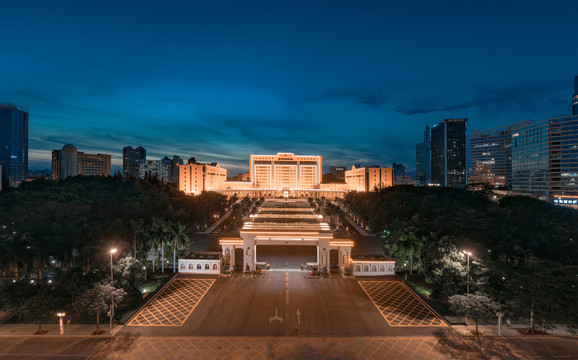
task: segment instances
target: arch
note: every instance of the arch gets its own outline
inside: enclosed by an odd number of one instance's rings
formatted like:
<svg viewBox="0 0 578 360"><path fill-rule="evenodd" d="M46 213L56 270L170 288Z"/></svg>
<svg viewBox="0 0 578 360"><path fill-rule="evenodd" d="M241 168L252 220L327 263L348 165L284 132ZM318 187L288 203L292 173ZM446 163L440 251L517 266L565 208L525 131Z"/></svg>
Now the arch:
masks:
<svg viewBox="0 0 578 360"><path fill-rule="evenodd" d="M380 266L380 272L385 272L385 268L382 264L382 266Z"/></svg>
<svg viewBox="0 0 578 360"><path fill-rule="evenodd" d="M218 265L217 264L213 264L213 265L212 269L214 270L218 270Z"/></svg>
<svg viewBox="0 0 578 360"><path fill-rule="evenodd" d="M361 266L360 265L356 265L355 270L357 272L361 272Z"/></svg>
<svg viewBox="0 0 578 360"><path fill-rule="evenodd" d="M180 269L183 270L187 267L186 266L185 263L181 263L180 265Z"/></svg>
<svg viewBox="0 0 578 360"><path fill-rule="evenodd" d="M377 267L378 266L374 265L371 267L371 271L373 272L377 272Z"/></svg>
<svg viewBox="0 0 578 360"><path fill-rule="evenodd" d="M363 267L363 271L365 272L369 272L369 266L368 265L364 265Z"/></svg>
<svg viewBox="0 0 578 360"><path fill-rule="evenodd" d="M204 269L206 270L210 270L210 265L207 263L206 262Z"/></svg>
<svg viewBox="0 0 578 360"><path fill-rule="evenodd" d="M202 266L201 263L198 263L197 266L197 270L202 270Z"/></svg>
<svg viewBox="0 0 578 360"><path fill-rule="evenodd" d="M190 270L194 270L194 264L193 263L189 263L188 265L188 269Z"/></svg>

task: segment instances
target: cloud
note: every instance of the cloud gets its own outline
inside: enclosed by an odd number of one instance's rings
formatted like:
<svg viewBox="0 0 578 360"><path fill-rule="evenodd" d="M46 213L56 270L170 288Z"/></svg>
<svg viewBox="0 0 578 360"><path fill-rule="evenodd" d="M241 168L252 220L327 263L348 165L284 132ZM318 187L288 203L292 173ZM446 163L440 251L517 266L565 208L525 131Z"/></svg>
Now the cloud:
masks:
<svg viewBox="0 0 578 360"><path fill-rule="evenodd" d="M447 106L440 106L438 105L451 103L452 100L445 97L437 96L432 97L422 96L418 98L410 98L405 104L397 106L394 110L407 115L426 114L436 112L443 112L456 111L476 108L482 113L490 115L498 111L503 112L507 109L515 108L518 109L536 105L538 99L544 100L544 95L553 91L546 84L540 85L521 85L504 88L486 87L477 89L465 94L466 99L459 101L459 99L453 100L454 103Z"/></svg>
<svg viewBox="0 0 578 360"><path fill-rule="evenodd" d="M313 98L309 101L319 102L328 101L348 101L357 104L368 106L374 109L376 109L390 101L391 97L382 90L378 89L343 89L326 92Z"/></svg>

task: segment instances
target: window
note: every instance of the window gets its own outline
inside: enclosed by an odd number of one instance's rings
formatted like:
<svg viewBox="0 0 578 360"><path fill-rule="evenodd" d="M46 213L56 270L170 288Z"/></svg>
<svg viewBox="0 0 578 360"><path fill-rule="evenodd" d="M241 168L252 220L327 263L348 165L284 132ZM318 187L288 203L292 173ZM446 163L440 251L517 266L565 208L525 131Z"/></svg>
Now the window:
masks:
<svg viewBox="0 0 578 360"><path fill-rule="evenodd" d="M209 264L205 264L205 270L210 270L210 265Z"/></svg>
<svg viewBox="0 0 578 360"><path fill-rule="evenodd" d="M199 264L197 264L197 270L202 270L202 266L199 262Z"/></svg>
<svg viewBox="0 0 578 360"><path fill-rule="evenodd" d="M218 270L218 268L217 264L213 264L213 270Z"/></svg>
<svg viewBox="0 0 578 360"><path fill-rule="evenodd" d="M185 269L185 264L183 263L180 264L180 269Z"/></svg>
<svg viewBox="0 0 578 360"><path fill-rule="evenodd" d="M355 267L356 272L361 272L361 266L360 265L356 265L356 269Z"/></svg>
<svg viewBox="0 0 578 360"><path fill-rule="evenodd" d="M377 271L377 266L373 265L372 268L373 269L370 271L375 272Z"/></svg>
<svg viewBox="0 0 578 360"><path fill-rule="evenodd" d="M188 268L189 270L193 270L194 268L193 264L191 263L189 263Z"/></svg>
<svg viewBox="0 0 578 360"><path fill-rule="evenodd" d="M385 272L385 267L384 266L380 266L380 272Z"/></svg>
<svg viewBox="0 0 578 360"><path fill-rule="evenodd" d="M365 265L363 269L364 272L368 272L369 270L369 266L367 265Z"/></svg>

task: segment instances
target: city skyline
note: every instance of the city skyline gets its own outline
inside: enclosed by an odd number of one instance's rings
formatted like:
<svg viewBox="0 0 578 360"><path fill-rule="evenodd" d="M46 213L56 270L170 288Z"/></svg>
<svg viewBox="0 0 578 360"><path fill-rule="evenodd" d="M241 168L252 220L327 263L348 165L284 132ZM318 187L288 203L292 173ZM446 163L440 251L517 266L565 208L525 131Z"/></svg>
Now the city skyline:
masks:
<svg viewBox="0 0 578 360"><path fill-rule="evenodd" d="M4 81L0 85L0 102L26 107L30 115L29 168L49 168L51 152L70 142L88 152L112 154L113 171L122 169L122 150L126 145L146 147L149 160L172 155L219 163L233 174L247 169L248 154L288 152L323 155L325 167L357 164L390 166L393 162L405 164L409 173L415 169L415 144L422 141L425 123L432 126L447 118L467 118L469 131L514 123L529 118L535 121L571 115L576 54L574 20L566 14L578 12L578 4L570 1L544 2L421 2L276 2L171 2L167 7L155 2L56 2L24 1L3 6L7 15L0 28L5 35L0 41L0 72Z"/></svg>

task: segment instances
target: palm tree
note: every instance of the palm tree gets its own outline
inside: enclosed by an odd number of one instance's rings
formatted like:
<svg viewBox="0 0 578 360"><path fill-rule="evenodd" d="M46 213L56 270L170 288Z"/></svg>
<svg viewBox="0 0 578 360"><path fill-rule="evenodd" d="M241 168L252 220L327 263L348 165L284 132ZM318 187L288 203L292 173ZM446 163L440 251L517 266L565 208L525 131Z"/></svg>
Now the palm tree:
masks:
<svg viewBox="0 0 578 360"><path fill-rule="evenodd" d="M162 219L154 219L149 238L149 243L153 250L153 273L155 269L154 263L155 261L155 250L160 244L161 250L161 257L162 261L161 266L162 272L164 272L164 244L168 242L171 237L171 230L167 222Z"/></svg>
<svg viewBox="0 0 578 360"><path fill-rule="evenodd" d="M182 249L190 243L190 237L186 234L187 230L185 225L179 223L174 225L174 228L171 229L171 236L168 243L173 245L173 272L176 272L176 253L177 249Z"/></svg>

